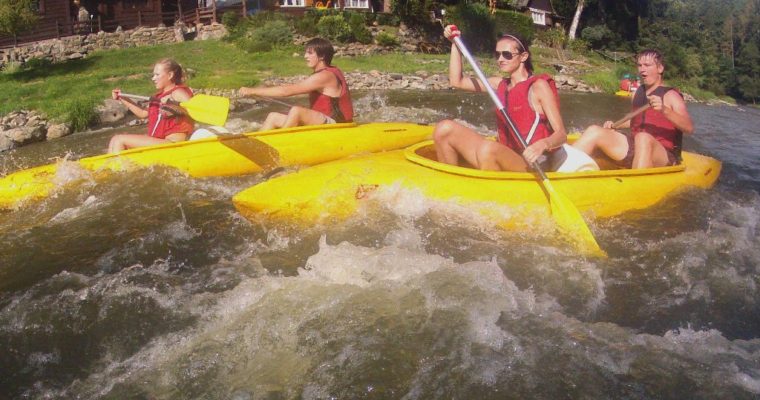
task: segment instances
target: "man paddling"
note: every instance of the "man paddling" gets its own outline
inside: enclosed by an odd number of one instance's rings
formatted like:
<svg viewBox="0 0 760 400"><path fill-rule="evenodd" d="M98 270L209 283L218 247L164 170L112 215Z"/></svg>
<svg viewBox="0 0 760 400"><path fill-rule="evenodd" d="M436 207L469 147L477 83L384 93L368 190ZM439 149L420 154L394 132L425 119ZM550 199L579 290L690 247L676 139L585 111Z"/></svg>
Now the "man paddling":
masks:
<svg viewBox="0 0 760 400"><path fill-rule="evenodd" d="M294 106L285 114L273 112L268 115L262 126L261 130L308 125L315 125L348 122L353 121L353 110L349 89L344 76L340 69L331 65L334 49L329 41L319 38L315 38L306 43L304 58L308 66L313 70L313 74L307 78L294 84L271 87L242 87L239 91L241 96L287 97L302 94L310 94L310 108Z"/></svg>
<svg viewBox="0 0 760 400"><path fill-rule="evenodd" d="M692 134L694 129L692 121L682 96L677 89L663 85L664 65L662 55L656 50L644 50L637 55L638 72L643 84L635 92L632 102L632 109L637 109L648 104L650 108L619 127L631 129L631 134L627 135L612 128L614 122L606 121L603 126L593 125L586 129L580 139L572 145L590 155L598 148L623 168L647 168L674 165L680 163L683 134Z"/></svg>

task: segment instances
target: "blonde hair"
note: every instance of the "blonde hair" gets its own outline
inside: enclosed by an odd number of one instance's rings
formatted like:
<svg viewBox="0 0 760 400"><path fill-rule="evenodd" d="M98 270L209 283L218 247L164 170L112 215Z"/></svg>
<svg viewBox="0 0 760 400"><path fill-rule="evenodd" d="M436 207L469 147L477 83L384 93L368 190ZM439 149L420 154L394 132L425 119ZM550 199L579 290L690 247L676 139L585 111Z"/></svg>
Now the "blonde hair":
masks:
<svg viewBox="0 0 760 400"><path fill-rule="evenodd" d="M172 82L175 84L180 84L184 82L185 77L182 66L174 60L170 58L165 58L158 61L155 65L163 65L166 71L173 73Z"/></svg>

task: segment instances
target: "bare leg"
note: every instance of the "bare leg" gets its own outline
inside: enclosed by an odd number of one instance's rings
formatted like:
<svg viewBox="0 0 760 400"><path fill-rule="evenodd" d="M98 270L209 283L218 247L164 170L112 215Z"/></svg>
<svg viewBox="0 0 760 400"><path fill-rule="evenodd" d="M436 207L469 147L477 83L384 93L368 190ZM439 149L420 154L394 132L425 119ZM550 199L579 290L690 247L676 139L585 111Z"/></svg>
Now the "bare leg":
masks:
<svg viewBox="0 0 760 400"><path fill-rule="evenodd" d="M291 127L309 125L320 125L325 123L325 115L317 111L302 107L295 106L290 109L283 127Z"/></svg>
<svg viewBox="0 0 760 400"><path fill-rule="evenodd" d="M260 130L263 131L280 128L284 126L286 121L287 117L286 115L281 113L272 112L268 114L268 115L261 127Z"/></svg>
<svg viewBox="0 0 760 400"><path fill-rule="evenodd" d="M141 147L165 143L168 142L164 139L161 139L145 135L137 134L119 134L112 137L109 143L108 152L111 153L117 153L123 150L136 147Z"/></svg>
<svg viewBox="0 0 760 400"><path fill-rule="evenodd" d="M572 146L592 156L595 149L599 149L612 159L618 161L622 160L628 154L628 140L625 135L612 129L605 128L597 125L592 125L585 130L583 134Z"/></svg>
<svg viewBox="0 0 760 400"><path fill-rule="evenodd" d="M486 170L525 170L526 164L522 157L507 147L494 141L488 140L473 130L450 120L444 120L437 124L433 134L436 146L436 152L439 161L447 164L458 165L460 156L468 163L479 169Z"/></svg>
<svg viewBox="0 0 760 400"><path fill-rule="evenodd" d="M668 165L669 160L666 149L651 135L645 132L640 132L634 138L635 150L632 168L636 169L643 168L661 167Z"/></svg>

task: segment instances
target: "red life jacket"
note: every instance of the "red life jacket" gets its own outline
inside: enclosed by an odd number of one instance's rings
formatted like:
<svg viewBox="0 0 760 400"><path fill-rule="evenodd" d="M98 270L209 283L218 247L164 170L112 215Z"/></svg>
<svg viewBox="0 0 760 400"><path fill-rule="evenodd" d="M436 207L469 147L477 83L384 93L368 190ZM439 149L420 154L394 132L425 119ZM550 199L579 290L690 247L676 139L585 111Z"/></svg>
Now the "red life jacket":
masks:
<svg viewBox="0 0 760 400"><path fill-rule="evenodd" d="M553 79L548 74L532 75L526 80L509 89L509 79L503 79L497 89L497 95L503 100L509 116L522 136L529 145L536 141L550 136L553 132L552 128L544 114L540 114L531 107L529 100L529 90L532 84L538 79L546 80L559 102L557 89ZM523 147L515 137L502 114L496 109L497 119L498 140L519 154L523 152Z"/></svg>
<svg viewBox="0 0 760 400"><path fill-rule="evenodd" d="M640 132L646 132L652 135L656 140L662 144L664 148L673 153L680 162L683 134L660 112L650 108L637 116L632 118L630 126L633 137ZM632 110L647 104L646 88L642 86L637 89L632 102ZM671 87L659 86L649 95L655 95L660 97L664 97L666 93L672 90L681 95L676 89Z"/></svg>
<svg viewBox="0 0 760 400"><path fill-rule="evenodd" d="M333 119L337 122L353 122L353 109L350 94L347 83L343 74L337 67L329 66L317 72L326 70L334 74L338 80L341 87L340 97L330 97L318 91L314 91L310 92L310 101L311 109L319 112Z"/></svg>
<svg viewBox="0 0 760 400"><path fill-rule="evenodd" d="M172 117L165 116L160 113L161 99L169 95L174 91L178 89L185 90L192 98L193 92L185 85L178 85L167 91L157 93L150 98L148 110L148 135L160 139L164 139L169 135L176 133L185 133L190 134L194 128L194 121L187 115Z"/></svg>

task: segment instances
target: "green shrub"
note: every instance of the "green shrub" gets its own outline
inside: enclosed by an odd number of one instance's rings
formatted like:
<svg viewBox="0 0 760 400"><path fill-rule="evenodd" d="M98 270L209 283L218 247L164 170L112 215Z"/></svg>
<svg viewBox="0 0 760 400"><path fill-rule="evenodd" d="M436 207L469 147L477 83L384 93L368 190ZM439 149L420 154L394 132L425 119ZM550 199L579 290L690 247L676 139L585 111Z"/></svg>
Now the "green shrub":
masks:
<svg viewBox="0 0 760 400"><path fill-rule="evenodd" d="M85 130L95 122L97 118L97 114L95 110L95 101L91 99L76 99L74 100L64 100L63 107L63 114L66 122L71 123L72 131L76 132Z"/></svg>
<svg viewBox="0 0 760 400"><path fill-rule="evenodd" d="M393 14L387 13L377 13L375 19L379 25L392 26L399 26L401 21L399 17Z"/></svg>
<svg viewBox="0 0 760 400"><path fill-rule="evenodd" d="M582 39L577 39L567 42L567 48L577 54L584 55L588 53L590 49L590 45L586 40Z"/></svg>
<svg viewBox="0 0 760 400"><path fill-rule="evenodd" d="M605 25L597 25L584 28L581 32L581 38L585 40L589 43L592 48L597 49L605 48L608 43L613 40L614 35L610 29Z"/></svg>
<svg viewBox="0 0 760 400"><path fill-rule="evenodd" d="M37 70L41 69L48 68L53 64L52 60L45 58L31 58L24 63L23 68L27 70Z"/></svg>
<svg viewBox="0 0 760 400"><path fill-rule="evenodd" d="M535 30L533 22L531 18L524 14L506 10L496 10L493 15L494 23L494 32L496 36L506 33L521 36L528 43L532 43L535 34Z"/></svg>
<svg viewBox="0 0 760 400"><path fill-rule="evenodd" d="M318 31L317 26L320 19L321 15L318 11L312 10L307 10L303 16L295 20L294 25L295 30L299 33L306 36L318 36Z"/></svg>
<svg viewBox="0 0 760 400"><path fill-rule="evenodd" d="M462 4L447 8L447 15L448 23L455 24L460 30L463 36L463 40L471 51L488 52L492 52L495 46L494 21L491 17L487 5L477 4Z"/></svg>
<svg viewBox="0 0 760 400"><path fill-rule="evenodd" d="M15 61L11 61L6 63L5 63L2 69L2 73L5 74L10 75L14 74L23 70L23 65L21 62Z"/></svg>
<svg viewBox="0 0 760 400"><path fill-rule="evenodd" d="M273 46L290 44L293 40L293 35L290 26L285 21L279 20L271 21L265 23L262 27L252 31L252 37L256 38L259 40L271 43Z"/></svg>
<svg viewBox="0 0 760 400"><path fill-rule="evenodd" d="M333 41L342 42L347 42L352 38L350 25L344 20L343 15L329 15L321 18L317 24L317 28L320 35Z"/></svg>
<svg viewBox="0 0 760 400"><path fill-rule="evenodd" d="M430 17L430 13L436 4L433 0L392 0L391 7L391 12L399 17L400 21L404 22L407 26L416 28L422 30L429 30L433 23Z"/></svg>
<svg viewBox="0 0 760 400"><path fill-rule="evenodd" d="M564 29L560 28L551 28L537 33L536 40L547 46L554 48L560 48L564 47L566 36Z"/></svg>
<svg viewBox="0 0 760 400"><path fill-rule="evenodd" d="M372 43L372 37L371 33L367 28L365 24L365 19L361 14L357 13L351 13L349 19L349 24L352 36L357 41L361 43L366 44Z"/></svg>
<svg viewBox="0 0 760 400"><path fill-rule="evenodd" d="M382 46L391 47L398 46L399 43L396 36L390 33L382 31L375 36L375 40L378 45Z"/></svg>
<svg viewBox="0 0 760 400"><path fill-rule="evenodd" d="M221 21L224 26L228 29L233 29L239 25L240 21L240 16L237 12L233 11L226 11L222 16Z"/></svg>

